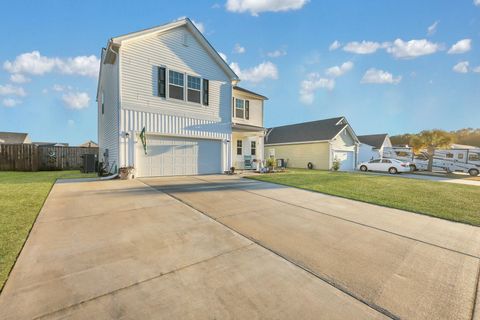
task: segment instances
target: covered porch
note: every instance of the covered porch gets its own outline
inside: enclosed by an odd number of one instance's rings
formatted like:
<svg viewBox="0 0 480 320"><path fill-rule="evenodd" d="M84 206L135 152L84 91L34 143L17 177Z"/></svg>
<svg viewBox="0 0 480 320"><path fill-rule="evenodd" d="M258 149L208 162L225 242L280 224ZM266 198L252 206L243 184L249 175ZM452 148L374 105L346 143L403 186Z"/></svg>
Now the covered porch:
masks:
<svg viewBox="0 0 480 320"><path fill-rule="evenodd" d="M232 164L235 169L246 170L258 170L261 168L263 160L265 160L264 155L264 144L265 128L251 125L237 124L232 124Z"/></svg>

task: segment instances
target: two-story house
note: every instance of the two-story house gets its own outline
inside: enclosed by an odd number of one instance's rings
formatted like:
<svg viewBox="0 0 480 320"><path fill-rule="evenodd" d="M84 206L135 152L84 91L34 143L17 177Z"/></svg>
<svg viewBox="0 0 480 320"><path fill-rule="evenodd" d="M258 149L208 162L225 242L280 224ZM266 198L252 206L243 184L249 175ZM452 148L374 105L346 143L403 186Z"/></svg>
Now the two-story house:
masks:
<svg viewBox="0 0 480 320"><path fill-rule="evenodd" d="M264 159L264 138L266 130L263 126L264 102L268 98L264 96L245 89L238 86L233 86L232 113L232 149L233 158L232 164L235 168L242 169L258 169L260 161Z"/></svg>
<svg viewBox="0 0 480 320"><path fill-rule="evenodd" d="M240 81L234 72L190 20L187 18L160 26L111 38L102 52L97 95L98 109L98 134L100 161L104 162L110 172L117 172L120 167L133 166L138 177L153 176L187 175L220 173L230 169L234 161L233 131L239 131L247 137L252 131L254 136L261 133L262 124L256 114L263 108L263 97L240 89L232 89ZM232 103L235 93L239 91L239 96L244 98L244 111L241 128L233 124ZM250 144L248 152L260 153L262 149Z"/></svg>

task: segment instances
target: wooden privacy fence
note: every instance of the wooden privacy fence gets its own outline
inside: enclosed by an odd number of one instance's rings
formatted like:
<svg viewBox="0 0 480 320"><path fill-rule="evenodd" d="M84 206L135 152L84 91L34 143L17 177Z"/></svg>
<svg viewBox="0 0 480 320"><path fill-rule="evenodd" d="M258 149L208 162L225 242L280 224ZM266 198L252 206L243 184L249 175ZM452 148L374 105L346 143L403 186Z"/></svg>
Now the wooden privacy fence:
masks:
<svg viewBox="0 0 480 320"><path fill-rule="evenodd" d="M38 171L38 146L30 144L0 144L0 170L5 171Z"/></svg>
<svg viewBox="0 0 480 320"><path fill-rule="evenodd" d="M49 170L68 170L81 169L83 165L82 155L87 154L98 154L98 148L80 147L46 146L40 146L28 144L0 144L0 170L5 171L26 171Z"/></svg>

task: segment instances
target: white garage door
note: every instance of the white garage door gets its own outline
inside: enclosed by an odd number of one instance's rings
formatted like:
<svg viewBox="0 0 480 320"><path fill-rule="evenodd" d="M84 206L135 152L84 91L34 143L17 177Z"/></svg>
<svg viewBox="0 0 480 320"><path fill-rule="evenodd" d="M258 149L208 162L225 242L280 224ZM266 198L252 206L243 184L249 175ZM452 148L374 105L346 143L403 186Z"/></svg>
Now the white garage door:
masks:
<svg viewBox="0 0 480 320"><path fill-rule="evenodd" d="M338 160L340 163L340 171L349 171L354 170L354 152L352 151L335 151L334 154L334 159Z"/></svg>
<svg viewBox="0 0 480 320"><path fill-rule="evenodd" d="M215 140L197 139L181 138L161 136L147 136L147 154L146 156L139 138L136 152L137 156L136 175L139 177L158 176L191 175L220 173L222 170L222 150L221 141Z"/></svg>

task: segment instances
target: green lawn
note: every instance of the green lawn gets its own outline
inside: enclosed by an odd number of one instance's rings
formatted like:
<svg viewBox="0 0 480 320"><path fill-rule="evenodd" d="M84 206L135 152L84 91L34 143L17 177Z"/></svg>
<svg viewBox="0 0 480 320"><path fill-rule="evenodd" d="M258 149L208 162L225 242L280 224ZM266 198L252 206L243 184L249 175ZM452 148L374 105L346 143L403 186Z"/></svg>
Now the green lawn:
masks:
<svg viewBox="0 0 480 320"><path fill-rule="evenodd" d="M94 177L94 174L83 174L78 171L46 171L44 172L0 172L0 290L2 289L5 281L14 263L44 202L48 194L56 179L63 178L73 178Z"/></svg>
<svg viewBox="0 0 480 320"><path fill-rule="evenodd" d="M384 206L401 209L473 225L480 226L480 187L440 182L409 179L398 176L384 176L368 174L297 169L292 169L284 173L256 175L248 178L281 184L338 196Z"/></svg>

